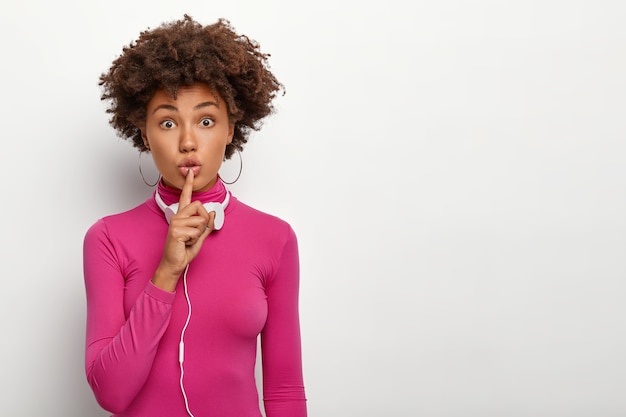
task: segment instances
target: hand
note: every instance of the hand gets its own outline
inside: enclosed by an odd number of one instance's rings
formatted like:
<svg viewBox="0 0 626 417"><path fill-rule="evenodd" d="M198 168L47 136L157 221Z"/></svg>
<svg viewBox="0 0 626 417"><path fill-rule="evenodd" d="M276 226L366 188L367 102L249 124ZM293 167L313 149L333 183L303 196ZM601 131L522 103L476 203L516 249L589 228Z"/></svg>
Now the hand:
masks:
<svg viewBox="0 0 626 417"><path fill-rule="evenodd" d="M174 291L179 278L185 268L197 255L204 241L213 229L215 212L208 213L204 207L199 201L191 202L194 176L193 171L189 168L179 200L178 212L171 218L162 258L152 280L153 284L168 291Z"/></svg>

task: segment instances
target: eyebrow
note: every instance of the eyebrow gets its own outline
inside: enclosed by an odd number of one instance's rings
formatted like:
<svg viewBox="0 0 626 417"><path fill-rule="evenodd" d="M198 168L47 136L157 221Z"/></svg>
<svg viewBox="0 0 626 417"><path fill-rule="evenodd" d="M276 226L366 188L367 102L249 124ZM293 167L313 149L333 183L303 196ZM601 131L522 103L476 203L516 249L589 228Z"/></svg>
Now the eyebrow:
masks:
<svg viewBox="0 0 626 417"><path fill-rule="evenodd" d="M218 108L219 108L219 104L216 102L211 101L207 101L198 104L192 109L197 110L207 107L214 106ZM152 114L156 113L158 110L162 109L174 111L178 112L178 108L176 106L169 104L162 104L158 106L153 110Z"/></svg>

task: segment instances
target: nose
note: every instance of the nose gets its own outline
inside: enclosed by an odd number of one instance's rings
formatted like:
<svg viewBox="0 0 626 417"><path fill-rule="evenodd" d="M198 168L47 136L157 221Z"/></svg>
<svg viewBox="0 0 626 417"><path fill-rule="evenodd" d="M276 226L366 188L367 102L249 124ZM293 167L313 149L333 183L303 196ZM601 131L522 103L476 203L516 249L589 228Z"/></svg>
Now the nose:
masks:
<svg viewBox="0 0 626 417"><path fill-rule="evenodd" d="M197 142L193 132L193 129L189 127L186 127L181 129L179 144L180 151L183 153L187 153L192 152L197 150Z"/></svg>

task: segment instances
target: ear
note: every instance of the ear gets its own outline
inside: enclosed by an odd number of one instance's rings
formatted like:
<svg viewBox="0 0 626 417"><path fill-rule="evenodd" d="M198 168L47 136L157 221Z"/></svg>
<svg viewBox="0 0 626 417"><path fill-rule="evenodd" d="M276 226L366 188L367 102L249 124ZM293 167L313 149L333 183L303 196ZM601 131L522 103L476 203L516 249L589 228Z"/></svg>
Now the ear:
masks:
<svg viewBox="0 0 626 417"><path fill-rule="evenodd" d="M231 144L233 139L234 133L234 128L235 124L233 123L232 122L229 126L228 139L227 143L230 144ZM145 142L145 139L144 140Z"/></svg>
<svg viewBox="0 0 626 417"><path fill-rule="evenodd" d="M149 141L145 132L145 129L140 129L141 133L141 137L143 140L144 144L149 151L150 149Z"/></svg>

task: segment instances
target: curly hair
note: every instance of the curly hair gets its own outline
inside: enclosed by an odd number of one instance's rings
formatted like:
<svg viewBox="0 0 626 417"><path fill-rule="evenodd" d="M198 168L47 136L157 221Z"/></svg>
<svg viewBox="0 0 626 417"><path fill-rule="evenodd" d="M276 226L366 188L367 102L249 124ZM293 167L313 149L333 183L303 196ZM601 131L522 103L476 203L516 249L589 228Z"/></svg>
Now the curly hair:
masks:
<svg viewBox="0 0 626 417"><path fill-rule="evenodd" d="M220 19L214 24L203 26L186 14L183 19L162 24L156 28L143 31L137 40L124 47L121 55L114 60L108 72L101 74L99 84L103 91L100 99L110 101L106 112L112 115L108 121L121 137L132 141L133 145L141 151L148 150L141 136L140 128L145 122L147 105L156 91L164 89L175 98L179 88L196 83L205 83L226 102L230 122L235 124L232 143L227 146L224 157L228 159L237 150L241 151L248 138L250 131L260 129L262 119L275 111L272 102L278 92L284 93L284 87L270 71L267 60L270 55L261 52L258 43L244 35L237 34L227 19Z"/></svg>

